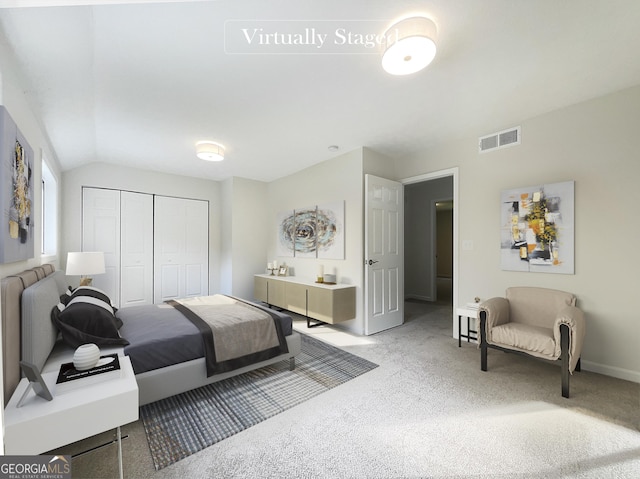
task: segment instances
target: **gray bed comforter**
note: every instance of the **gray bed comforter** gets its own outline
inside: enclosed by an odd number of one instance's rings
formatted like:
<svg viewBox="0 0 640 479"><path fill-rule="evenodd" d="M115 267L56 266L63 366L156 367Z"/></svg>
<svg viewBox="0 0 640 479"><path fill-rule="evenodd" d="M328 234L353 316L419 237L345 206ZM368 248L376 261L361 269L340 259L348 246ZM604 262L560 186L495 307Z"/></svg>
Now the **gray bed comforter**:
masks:
<svg viewBox="0 0 640 479"><path fill-rule="evenodd" d="M120 330L121 335L131 343L123 351L130 357L134 371L137 374L200 358L205 357L205 349L202 335L198 327L172 306L167 304L126 307L117 311L116 316L124 322ZM277 318L283 335L290 335L292 331L292 321L289 315L269 309L258 304L251 303L254 307L264 310ZM227 364L231 369L235 369L234 364Z"/></svg>

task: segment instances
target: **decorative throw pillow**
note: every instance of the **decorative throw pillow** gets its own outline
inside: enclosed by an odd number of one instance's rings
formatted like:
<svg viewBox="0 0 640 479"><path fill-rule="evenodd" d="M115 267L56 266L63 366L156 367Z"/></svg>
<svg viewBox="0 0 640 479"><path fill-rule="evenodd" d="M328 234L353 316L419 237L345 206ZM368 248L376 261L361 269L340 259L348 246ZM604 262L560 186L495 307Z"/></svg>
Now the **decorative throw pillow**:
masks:
<svg viewBox="0 0 640 479"><path fill-rule="evenodd" d="M75 289L70 286L68 286L68 288L65 292L65 293L61 295L59 299L61 304L66 306L66 305L69 301L72 294L73 294L74 290Z"/></svg>
<svg viewBox="0 0 640 479"><path fill-rule="evenodd" d="M70 299L66 306L60 303L52 309L52 318L62 335L63 340L70 346L76 348L82 344L93 343L100 346L129 345L128 341L120 336L118 329L118 320L114 317L113 308L109 304L90 296L79 295Z"/></svg>
<svg viewBox="0 0 640 479"><path fill-rule="evenodd" d="M80 301L94 304L102 307L111 313L114 317L117 310L112 304L111 300L105 292L97 288L90 286L81 286L72 290L70 286L66 293L60 296L60 302L66 306L72 301ZM115 317L118 329L122 326L122 321L118 318Z"/></svg>

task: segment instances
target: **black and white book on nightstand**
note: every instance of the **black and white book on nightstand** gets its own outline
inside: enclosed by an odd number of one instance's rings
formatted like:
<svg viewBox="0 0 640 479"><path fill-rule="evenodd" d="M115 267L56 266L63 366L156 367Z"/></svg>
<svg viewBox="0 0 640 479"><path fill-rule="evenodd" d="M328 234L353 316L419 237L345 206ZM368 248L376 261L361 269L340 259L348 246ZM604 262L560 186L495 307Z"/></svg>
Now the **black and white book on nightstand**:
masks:
<svg viewBox="0 0 640 479"><path fill-rule="evenodd" d="M86 370L77 370L72 363L62 363L56 382L55 393L63 393L97 383L121 377L121 371L120 362L117 354L111 354L109 355L101 356L96 366Z"/></svg>

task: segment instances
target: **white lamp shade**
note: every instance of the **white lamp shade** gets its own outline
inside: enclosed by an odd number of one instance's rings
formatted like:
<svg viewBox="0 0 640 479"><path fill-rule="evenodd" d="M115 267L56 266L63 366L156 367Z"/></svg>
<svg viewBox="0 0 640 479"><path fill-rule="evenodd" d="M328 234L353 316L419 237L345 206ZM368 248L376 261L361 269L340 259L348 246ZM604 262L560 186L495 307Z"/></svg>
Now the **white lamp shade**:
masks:
<svg viewBox="0 0 640 479"><path fill-rule="evenodd" d="M411 17L400 21L393 25L385 32L386 46L382 59L382 65L384 70L393 75L404 75L414 73L424 68L432 62L436 53L435 39L436 35L436 26L431 20L425 17Z"/></svg>
<svg viewBox="0 0 640 479"><path fill-rule="evenodd" d="M66 274L70 276L82 276L105 273L105 269L104 252L69 252L67 258Z"/></svg>
<svg viewBox="0 0 640 479"><path fill-rule="evenodd" d="M222 161L224 157L225 150L223 146L217 143L208 141L203 141L196 143L196 153L197 157L203 160L208 161Z"/></svg>

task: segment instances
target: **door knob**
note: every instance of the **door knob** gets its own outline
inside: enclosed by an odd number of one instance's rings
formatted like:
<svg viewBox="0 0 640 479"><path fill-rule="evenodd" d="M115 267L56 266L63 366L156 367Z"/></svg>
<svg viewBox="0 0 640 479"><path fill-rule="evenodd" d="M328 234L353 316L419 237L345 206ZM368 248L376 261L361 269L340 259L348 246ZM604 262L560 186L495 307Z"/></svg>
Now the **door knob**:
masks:
<svg viewBox="0 0 640 479"><path fill-rule="evenodd" d="M368 260L368 265L370 265L370 266L380 261L374 260L370 260L372 259Z"/></svg>

